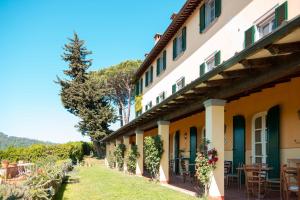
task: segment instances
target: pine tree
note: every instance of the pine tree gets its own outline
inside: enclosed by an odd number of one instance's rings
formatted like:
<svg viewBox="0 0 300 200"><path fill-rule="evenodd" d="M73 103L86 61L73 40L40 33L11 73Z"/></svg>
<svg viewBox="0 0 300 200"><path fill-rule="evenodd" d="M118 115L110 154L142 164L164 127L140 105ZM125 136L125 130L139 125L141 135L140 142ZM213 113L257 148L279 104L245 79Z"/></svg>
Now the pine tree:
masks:
<svg viewBox="0 0 300 200"><path fill-rule="evenodd" d="M61 85L61 90L60 94L63 105L69 112L80 118L79 122L76 126L83 135L88 135L94 143L99 156L100 151L99 140L101 139L111 132L109 129L109 124L115 121L114 109L110 105L108 97L107 99L108 90L103 87L103 83L92 78L87 72L92 63L91 59L85 58L93 52L87 50L84 41L79 39L78 35L74 32L74 38L68 40L71 41L64 46L64 52L62 56L63 60L68 63L68 69L63 71L67 78L63 80L58 77L57 83Z"/></svg>

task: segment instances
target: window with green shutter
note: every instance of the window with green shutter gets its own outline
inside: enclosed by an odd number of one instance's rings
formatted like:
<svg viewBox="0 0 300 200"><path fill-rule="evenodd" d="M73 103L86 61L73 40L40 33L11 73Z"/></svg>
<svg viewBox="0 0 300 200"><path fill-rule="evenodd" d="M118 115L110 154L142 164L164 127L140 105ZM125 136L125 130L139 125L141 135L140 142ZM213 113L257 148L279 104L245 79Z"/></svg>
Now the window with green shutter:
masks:
<svg viewBox="0 0 300 200"><path fill-rule="evenodd" d="M287 20L288 16L288 12L287 7L288 9L288 5L287 1L286 1L275 9L275 26L278 27L286 20Z"/></svg>
<svg viewBox="0 0 300 200"><path fill-rule="evenodd" d="M137 81L135 85L135 95L138 96L139 94L139 90L140 92L139 87L139 81Z"/></svg>
<svg viewBox="0 0 300 200"><path fill-rule="evenodd" d="M143 92L143 78L141 78L140 81L140 94L144 93Z"/></svg>
<svg viewBox="0 0 300 200"><path fill-rule="evenodd" d="M153 66L151 66L150 71L150 83L154 82L153 81Z"/></svg>
<svg viewBox="0 0 300 200"><path fill-rule="evenodd" d="M200 33L202 33L205 29L205 4L203 4L200 9Z"/></svg>
<svg viewBox="0 0 300 200"><path fill-rule="evenodd" d="M245 47L246 48L254 43L255 37L255 26L252 26L252 27L245 31L245 39L244 43Z"/></svg>
<svg viewBox="0 0 300 200"><path fill-rule="evenodd" d="M177 39L176 37L173 41L173 60L175 60L177 56Z"/></svg>
<svg viewBox="0 0 300 200"><path fill-rule="evenodd" d="M176 93L176 84L173 84L172 87L172 94Z"/></svg>
<svg viewBox="0 0 300 200"><path fill-rule="evenodd" d="M145 87L147 87L149 83L149 71L146 71L145 76Z"/></svg>
<svg viewBox="0 0 300 200"><path fill-rule="evenodd" d="M214 57L215 61L215 66L218 66L221 62L221 53L219 50L215 55Z"/></svg>
<svg viewBox="0 0 300 200"><path fill-rule="evenodd" d="M167 69L166 68L167 63L167 59L166 56L167 58L166 50L164 50L163 53L163 70Z"/></svg>
<svg viewBox="0 0 300 200"><path fill-rule="evenodd" d="M158 58L157 61L156 74L158 77L160 73L160 58Z"/></svg>
<svg viewBox="0 0 300 200"><path fill-rule="evenodd" d="M159 104L159 96L157 96L156 99L156 104Z"/></svg>
<svg viewBox="0 0 300 200"><path fill-rule="evenodd" d="M205 73L205 63L202 63L200 66L200 77L204 75Z"/></svg>
<svg viewBox="0 0 300 200"><path fill-rule="evenodd" d="M219 17L221 15L221 11L222 5L221 4L221 0L215 0L215 17Z"/></svg>
<svg viewBox="0 0 300 200"><path fill-rule="evenodd" d="M186 49L186 28L185 26L182 30L182 51L185 51Z"/></svg>

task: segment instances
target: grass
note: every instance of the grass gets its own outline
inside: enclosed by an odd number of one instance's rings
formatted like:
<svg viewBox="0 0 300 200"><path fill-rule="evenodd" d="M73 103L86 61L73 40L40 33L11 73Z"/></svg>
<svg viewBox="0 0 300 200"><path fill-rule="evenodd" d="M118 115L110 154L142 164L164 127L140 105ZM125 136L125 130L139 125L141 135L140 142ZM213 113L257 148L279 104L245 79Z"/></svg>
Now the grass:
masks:
<svg viewBox="0 0 300 200"><path fill-rule="evenodd" d="M155 183L140 177L131 176L118 171L106 168L104 165L97 162L98 163L91 167L84 167L82 166L77 168L78 172L79 179L79 183L75 183L64 185L62 187L56 198L58 200L91 200L89 199L98 200L120 200L118 199L127 200L161 200L167 200L172 199L181 200L197 199L197 198L178 192L162 186L158 183Z"/></svg>

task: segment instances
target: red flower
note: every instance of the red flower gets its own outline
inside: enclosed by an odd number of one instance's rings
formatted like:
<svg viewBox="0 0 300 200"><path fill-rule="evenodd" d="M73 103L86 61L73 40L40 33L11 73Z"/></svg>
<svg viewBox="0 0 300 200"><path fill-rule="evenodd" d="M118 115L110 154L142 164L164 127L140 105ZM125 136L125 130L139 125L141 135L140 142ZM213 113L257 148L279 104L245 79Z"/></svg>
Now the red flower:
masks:
<svg viewBox="0 0 300 200"><path fill-rule="evenodd" d="M216 162L218 161L218 157L214 157L213 159L215 163Z"/></svg>

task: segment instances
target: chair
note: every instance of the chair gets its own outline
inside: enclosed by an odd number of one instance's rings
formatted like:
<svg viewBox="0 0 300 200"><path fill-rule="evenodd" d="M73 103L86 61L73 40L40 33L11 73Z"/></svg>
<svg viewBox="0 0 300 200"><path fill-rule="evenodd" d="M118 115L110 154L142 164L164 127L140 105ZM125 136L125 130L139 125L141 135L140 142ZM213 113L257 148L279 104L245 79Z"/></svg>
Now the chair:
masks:
<svg viewBox="0 0 300 200"><path fill-rule="evenodd" d="M255 195L260 199L262 197L264 197L266 190L266 179L261 166L255 165L244 165L245 180L246 186L246 190L248 198L250 194Z"/></svg>
<svg viewBox="0 0 300 200"><path fill-rule="evenodd" d="M230 172L231 173L227 174L227 179L229 186L232 182L236 181L237 184L239 189L241 188L240 178L241 174L241 171L239 170L237 170L237 173L233 173L234 169L233 168L232 161L231 163L230 168ZM242 167L242 165L240 162L238 165L238 168Z"/></svg>
<svg viewBox="0 0 300 200"><path fill-rule="evenodd" d="M188 170L185 160L181 159L180 163L181 165L182 174L184 183L185 183L186 179L186 177L190 177L191 174L190 173Z"/></svg>
<svg viewBox="0 0 300 200"><path fill-rule="evenodd" d="M287 167L285 164L282 168L282 180L283 186L282 184L283 199L288 200L290 199L290 195L293 193L297 194L298 195L300 194L299 189L299 177L297 177L297 172L297 168ZM300 197L299 195L298 198ZM299 174L298 176L300 176ZM299 168L298 170L299 171Z"/></svg>
<svg viewBox="0 0 300 200"><path fill-rule="evenodd" d="M169 169L170 177L173 176L174 172L174 161L172 158L169 163Z"/></svg>

